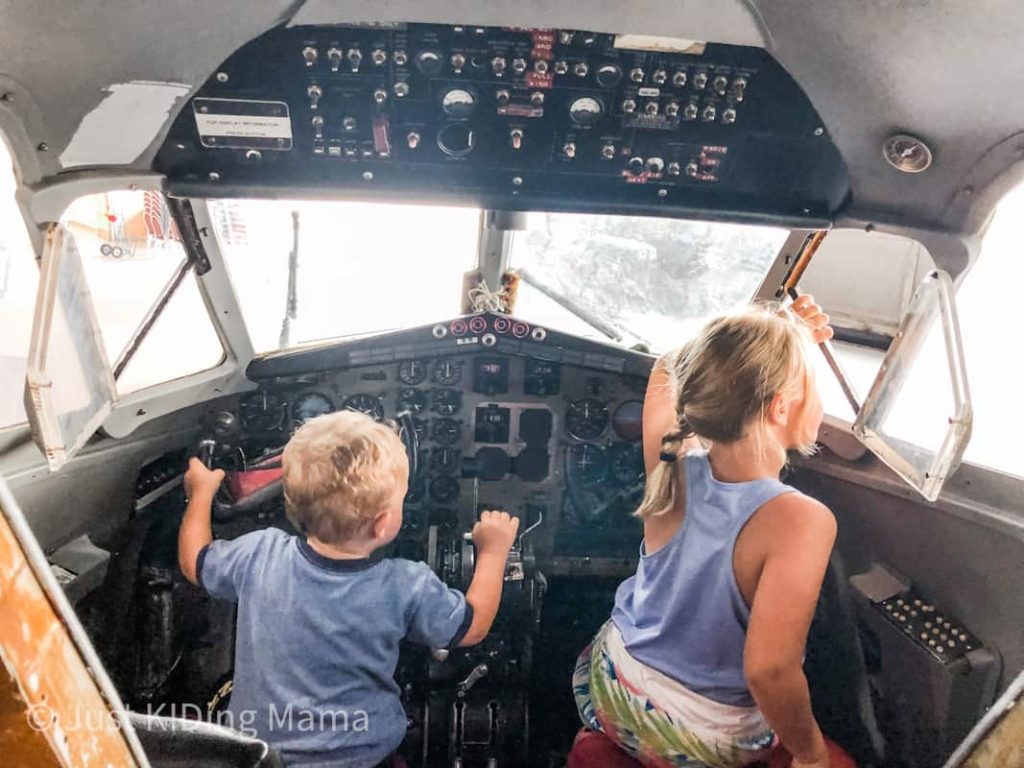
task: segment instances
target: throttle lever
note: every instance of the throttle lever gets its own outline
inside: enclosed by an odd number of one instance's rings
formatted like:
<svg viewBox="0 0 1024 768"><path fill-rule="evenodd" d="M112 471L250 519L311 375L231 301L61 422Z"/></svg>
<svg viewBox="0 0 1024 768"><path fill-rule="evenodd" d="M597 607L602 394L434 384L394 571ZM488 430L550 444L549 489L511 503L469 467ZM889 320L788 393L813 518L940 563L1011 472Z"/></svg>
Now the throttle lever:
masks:
<svg viewBox="0 0 1024 768"><path fill-rule="evenodd" d="M489 673L489 669L486 664L482 663L473 668L467 677L456 686L456 692L459 697L463 697L477 682Z"/></svg>

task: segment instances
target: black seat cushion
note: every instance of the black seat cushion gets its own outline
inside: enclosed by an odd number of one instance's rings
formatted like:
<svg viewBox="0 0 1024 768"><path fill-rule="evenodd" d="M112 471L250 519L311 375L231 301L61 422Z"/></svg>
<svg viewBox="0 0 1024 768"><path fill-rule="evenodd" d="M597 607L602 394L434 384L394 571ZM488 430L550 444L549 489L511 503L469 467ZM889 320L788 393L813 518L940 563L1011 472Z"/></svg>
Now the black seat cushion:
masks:
<svg viewBox="0 0 1024 768"><path fill-rule="evenodd" d="M224 727L204 722L130 712L130 720L153 768L284 768L284 763L279 753L263 741L245 736Z"/></svg>

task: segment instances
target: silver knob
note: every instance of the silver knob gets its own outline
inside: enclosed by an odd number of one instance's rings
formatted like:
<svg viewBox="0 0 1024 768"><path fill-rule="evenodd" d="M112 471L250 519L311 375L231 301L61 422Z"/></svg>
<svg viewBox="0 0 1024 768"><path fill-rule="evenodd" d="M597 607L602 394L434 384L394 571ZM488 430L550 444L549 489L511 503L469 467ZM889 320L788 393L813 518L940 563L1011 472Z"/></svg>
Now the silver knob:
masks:
<svg viewBox="0 0 1024 768"><path fill-rule="evenodd" d="M342 51L336 47L332 47L327 51L327 55L330 66L331 72L338 72L342 58Z"/></svg>
<svg viewBox="0 0 1024 768"><path fill-rule="evenodd" d="M676 102L671 102L665 106L665 113L668 117L672 118L676 117L679 113L679 104Z"/></svg>
<svg viewBox="0 0 1024 768"><path fill-rule="evenodd" d="M563 147L563 154L570 159L576 157L576 145L572 142L567 142Z"/></svg>
<svg viewBox="0 0 1024 768"><path fill-rule="evenodd" d="M403 50L396 50L393 54L393 60L396 66L403 67L407 64L408 60L408 54Z"/></svg>
<svg viewBox="0 0 1024 768"><path fill-rule="evenodd" d="M696 161L690 161L686 166L685 171L687 176L692 177L696 177L699 172L699 166Z"/></svg>
<svg viewBox="0 0 1024 768"><path fill-rule="evenodd" d="M324 119L321 115L317 115L312 118L312 125L314 129L316 139L323 139L323 133Z"/></svg>
<svg viewBox="0 0 1024 768"><path fill-rule="evenodd" d="M573 66L575 67L573 69L574 74L578 77L586 77L589 71L588 65L584 62L580 62Z"/></svg>
<svg viewBox="0 0 1024 768"><path fill-rule="evenodd" d="M521 149L523 140L523 131L520 129L513 129L510 133L510 142L512 149L517 150Z"/></svg>
<svg viewBox="0 0 1024 768"><path fill-rule="evenodd" d="M614 145L610 144L606 144L602 146L601 153L602 158L606 160L610 160L614 159L616 153Z"/></svg>
<svg viewBox="0 0 1024 768"><path fill-rule="evenodd" d="M378 88L374 93L374 101L379 105L385 103L388 97L387 91L382 88Z"/></svg>
<svg viewBox="0 0 1024 768"><path fill-rule="evenodd" d="M652 76L652 80L655 84L660 85L664 84L667 80L667 72L664 70L656 70Z"/></svg>
<svg viewBox="0 0 1024 768"><path fill-rule="evenodd" d="M622 105L623 112L627 114L631 114L635 112L636 108L636 102L632 99L626 99Z"/></svg>
<svg viewBox="0 0 1024 768"><path fill-rule="evenodd" d="M719 75L715 77L713 84L714 89L718 95L725 95L728 84L728 78L723 75Z"/></svg>
<svg viewBox="0 0 1024 768"><path fill-rule="evenodd" d="M534 71L539 75L545 75L549 70L549 65L547 61L543 59L538 59L534 65Z"/></svg>
<svg viewBox="0 0 1024 768"><path fill-rule="evenodd" d="M306 67L309 68L313 67L316 63L318 59L318 52L316 48L311 46L308 46L303 49L302 54Z"/></svg>
<svg viewBox="0 0 1024 768"><path fill-rule="evenodd" d="M709 103L703 110L701 114L702 120L706 122L711 122L715 120L717 113L715 105Z"/></svg>
<svg viewBox="0 0 1024 768"><path fill-rule="evenodd" d="M520 75L525 72L527 67L527 63L525 59L521 58L517 58L513 60L512 66L514 74Z"/></svg>
<svg viewBox="0 0 1024 768"><path fill-rule="evenodd" d="M745 78L740 77L734 80L732 85L733 97L738 102L742 102L745 94L745 90L747 83Z"/></svg>
<svg viewBox="0 0 1024 768"><path fill-rule="evenodd" d="M502 75L506 68L506 60L502 57L499 56L492 59L491 64L493 73L498 76Z"/></svg>
<svg viewBox="0 0 1024 768"><path fill-rule="evenodd" d="M706 72L698 72L693 79L693 84L695 89L699 90L703 90L707 84L708 76Z"/></svg>
<svg viewBox="0 0 1024 768"><path fill-rule="evenodd" d="M667 169L669 175L676 176L680 175L681 171L680 163L673 161L668 164Z"/></svg>
<svg viewBox="0 0 1024 768"><path fill-rule="evenodd" d="M722 116L722 122L725 124L731 124L735 122L737 115L735 109L728 108L723 111Z"/></svg>
<svg viewBox="0 0 1024 768"><path fill-rule="evenodd" d="M414 131L407 134L407 144L410 149L415 149L419 146L421 139L420 134Z"/></svg>
<svg viewBox="0 0 1024 768"><path fill-rule="evenodd" d="M663 159L659 157L652 157L647 159L645 166L648 172L656 174L661 174L665 166Z"/></svg>
<svg viewBox="0 0 1024 768"><path fill-rule="evenodd" d="M407 96L410 91L410 85L406 82L395 82L393 89L394 93L397 98L403 98Z"/></svg>
<svg viewBox="0 0 1024 768"><path fill-rule="evenodd" d="M496 92L496 100L500 108L509 105L511 99L509 91L505 89L501 89Z"/></svg>
<svg viewBox="0 0 1024 768"><path fill-rule="evenodd" d="M699 112L698 107L695 103L691 102L684 107L683 111L683 115L684 119L689 120L693 120L697 118Z"/></svg>
<svg viewBox="0 0 1024 768"><path fill-rule="evenodd" d="M465 56L461 53L456 53L451 56L451 64L453 69L457 72L461 72L464 66L466 61Z"/></svg>
<svg viewBox="0 0 1024 768"><path fill-rule="evenodd" d="M314 84L308 87L307 94L310 100L310 109L318 109L318 103L323 94L322 88L318 85Z"/></svg>
<svg viewBox="0 0 1024 768"><path fill-rule="evenodd" d="M381 66L385 64L387 60L387 53L382 49L375 49L371 55L371 60L375 66Z"/></svg>
<svg viewBox="0 0 1024 768"><path fill-rule="evenodd" d="M348 51L347 56L352 72L358 72L362 58L362 54L360 50L352 48Z"/></svg>
<svg viewBox="0 0 1024 768"><path fill-rule="evenodd" d="M554 70L557 75L565 75L568 71L568 63L564 61L557 61L554 66Z"/></svg>
<svg viewBox="0 0 1024 768"><path fill-rule="evenodd" d="M645 104L644 109L645 113L650 116L656 116L659 111L659 106L658 102L654 101L650 101Z"/></svg>
<svg viewBox="0 0 1024 768"><path fill-rule="evenodd" d="M343 130L349 132L356 130L357 126L356 118L349 116L343 118L342 122Z"/></svg>
<svg viewBox="0 0 1024 768"><path fill-rule="evenodd" d="M685 86L687 82L687 72L680 70L674 73L672 79L672 84L676 87L681 88Z"/></svg>
<svg viewBox="0 0 1024 768"><path fill-rule="evenodd" d="M543 92L539 91L535 91L531 93L530 100L532 105L539 107L543 105L545 100L545 96Z"/></svg>
<svg viewBox="0 0 1024 768"><path fill-rule="evenodd" d="M630 74L630 79L635 83L641 83L644 78L644 70L638 67L631 69Z"/></svg>

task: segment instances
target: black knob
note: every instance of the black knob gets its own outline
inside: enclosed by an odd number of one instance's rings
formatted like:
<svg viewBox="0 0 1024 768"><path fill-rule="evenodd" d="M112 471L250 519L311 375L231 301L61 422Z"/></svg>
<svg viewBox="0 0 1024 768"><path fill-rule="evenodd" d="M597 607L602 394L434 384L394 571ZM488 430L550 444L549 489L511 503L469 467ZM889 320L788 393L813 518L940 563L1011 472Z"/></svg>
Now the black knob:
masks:
<svg viewBox="0 0 1024 768"><path fill-rule="evenodd" d="M645 166L644 160L639 157L631 157L627 164L628 170L634 175L640 176L644 172Z"/></svg>

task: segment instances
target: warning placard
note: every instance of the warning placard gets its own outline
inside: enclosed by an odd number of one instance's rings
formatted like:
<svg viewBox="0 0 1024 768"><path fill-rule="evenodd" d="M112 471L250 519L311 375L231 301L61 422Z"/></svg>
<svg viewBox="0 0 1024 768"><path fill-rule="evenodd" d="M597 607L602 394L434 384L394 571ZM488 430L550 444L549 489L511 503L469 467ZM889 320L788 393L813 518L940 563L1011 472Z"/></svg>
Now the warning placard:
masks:
<svg viewBox="0 0 1024 768"><path fill-rule="evenodd" d="M197 129L202 145L209 148L253 149L269 150L290 150L292 146L292 129L288 106L285 102L223 99L198 98L193 100L193 108Z"/></svg>

